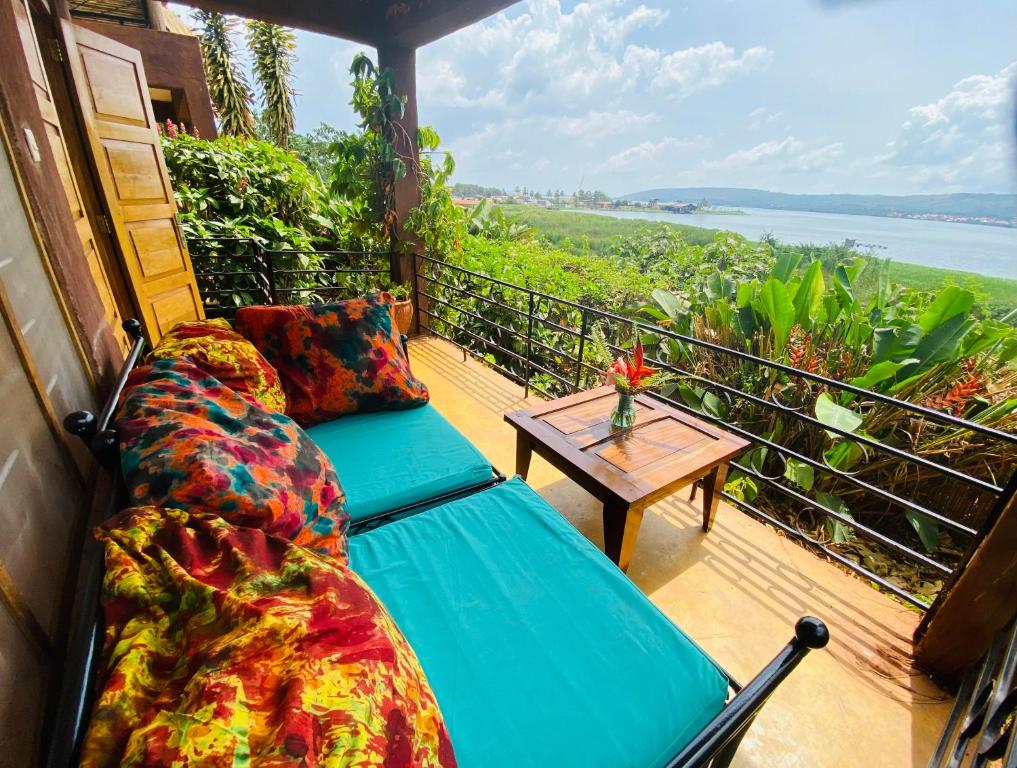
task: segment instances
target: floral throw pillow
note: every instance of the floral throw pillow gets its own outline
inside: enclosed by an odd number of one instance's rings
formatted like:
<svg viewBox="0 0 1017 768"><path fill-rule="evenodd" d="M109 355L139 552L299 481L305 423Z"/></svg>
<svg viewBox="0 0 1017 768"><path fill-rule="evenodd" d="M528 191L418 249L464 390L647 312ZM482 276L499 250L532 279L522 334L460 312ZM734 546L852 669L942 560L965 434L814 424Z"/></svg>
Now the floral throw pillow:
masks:
<svg viewBox="0 0 1017 768"><path fill-rule="evenodd" d="M454 768L456 761L448 733L432 691L414 653L381 603L364 583L345 566L262 531L234 526L214 515L148 507L127 510L96 532L105 545L104 609L105 639L99 691L82 749L82 768L197 766L212 768L259 766Z"/></svg>
<svg viewBox="0 0 1017 768"><path fill-rule="evenodd" d="M247 339L235 332L225 318L181 322L161 339L149 355L149 360L187 357L201 369L238 393L264 407L282 413L286 408L285 396L278 373Z"/></svg>
<svg viewBox="0 0 1017 768"><path fill-rule="evenodd" d="M240 396L186 358L158 361L133 371L116 421L122 469L131 503L217 513L233 524L258 528L345 560L347 519L343 492L330 460L292 419Z"/></svg>
<svg viewBox="0 0 1017 768"><path fill-rule="evenodd" d="M264 306L239 308L235 321L235 328L253 343L279 372L287 398L287 413L305 427L347 414L414 407L425 404L429 396L425 385L412 376L394 319L392 297L382 293L332 304L295 306Z"/></svg>

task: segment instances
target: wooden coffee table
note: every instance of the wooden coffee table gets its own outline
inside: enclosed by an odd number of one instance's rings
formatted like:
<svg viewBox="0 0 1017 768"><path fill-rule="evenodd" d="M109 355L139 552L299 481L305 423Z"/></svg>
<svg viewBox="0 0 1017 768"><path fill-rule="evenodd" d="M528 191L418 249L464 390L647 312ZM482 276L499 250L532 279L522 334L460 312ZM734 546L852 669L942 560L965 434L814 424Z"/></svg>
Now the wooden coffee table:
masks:
<svg viewBox="0 0 1017 768"><path fill-rule="evenodd" d="M636 422L628 429L616 429L610 423L610 416L618 397L613 387L606 386L543 403L532 409L506 414L504 419L517 430L516 472L526 479L533 450L603 502L605 552L624 572L630 561L645 508L698 480L703 480L703 532L711 530L730 461L747 449L751 443L643 394L636 397Z"/></svg>

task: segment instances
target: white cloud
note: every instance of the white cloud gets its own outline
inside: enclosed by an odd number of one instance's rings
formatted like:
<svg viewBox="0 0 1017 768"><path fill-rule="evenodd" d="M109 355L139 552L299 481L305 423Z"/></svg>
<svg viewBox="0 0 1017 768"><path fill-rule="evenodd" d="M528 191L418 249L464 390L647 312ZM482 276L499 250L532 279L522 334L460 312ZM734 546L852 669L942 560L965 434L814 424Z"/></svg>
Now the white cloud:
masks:
<svg viewBox="0 0 1017 768"><path fill-rule="evenodd" d="M666 137L656 142L648 140L627 148L611 156L599 166L599 170L610 172L625 171L637 171L644 170L664 160L673 159L675 155L686 154L689 150L702 149L709 143L699 136L693 139L679 139L672 137Z"/></svg>
<svg viewBox="0 0 1017 768"><path fill-rule="evenodd" d="M564 11L559 0L528 0L523 12L513 17L503 13L465 29L421 51L418 68L421 102L436 107L494 107L507 111L556 109L567 114L585 113L591 109L617 109L622 101L637 92L681 99L767 67L773 53L761 45L739 52L720 41L678 50L663 50L638 44L631 39L639 32L657 27L668 18L669 11L640 4L632 9L625 0L588 0Z"/></svg>
<svg viewBox="0 0 1017 768"><path fill-rule="evenodd" d="M766 141L749 148L736 150L720 160L703 162L704 167L715 169L737 169L753 166L766 166L777 172L790 173L806 173L828 168L843 156L845 147L843 142L836 142L818 146L811 146L791 135L783 139Z"/></svg>
<svg viewBox="0 0 1017 768"><path fill-rule="evenodd" d="M750 130L757 130L761 128L774 123L783 118L784 114L782 111L774 112L764 107L760 106L752 110L748 116L748 126Z"/></svg>
<svg viewBox="0 0 1017 768"><path fill-rule="evenodd" d="M888 153L878 159L887 164L906 167L916 182L960 189L972 183L983 189L987 185L1005 186L1012 176L1014 165L1013 133L1014 93L1017 86L1017 60L993 75L978 74L960 80L948 94L933 102L912 107L896 138L888 144Z"/></svg>
<svg viewBox="0 0 1017 768"><path fill-rule="evenodd" d="M721 42L712 42L704 45L673 52L660 57L658 70L651 82L652 90L681 98L721 85L730 79L765 69L772 62L773 52L762 46L756 46L746 49L739 57L733 48Z"/></svg>

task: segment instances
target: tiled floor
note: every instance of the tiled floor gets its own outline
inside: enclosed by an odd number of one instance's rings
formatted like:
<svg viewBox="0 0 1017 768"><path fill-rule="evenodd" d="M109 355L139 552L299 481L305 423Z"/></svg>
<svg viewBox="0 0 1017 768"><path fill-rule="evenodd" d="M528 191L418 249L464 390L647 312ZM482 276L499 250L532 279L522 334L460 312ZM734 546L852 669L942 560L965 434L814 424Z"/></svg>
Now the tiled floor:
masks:
<svg viewBox="0 0 1017 768"><path fill-rule="evenodd" d="M833 637L828 649L812 653L775 694L746 737L734 766L768 768L799 766L926 766L949 711L950 698L910 666L910 637L919 615L731 507L722 506L709 536L700 532L701 513L684 492L651 508L644 518L629 576L668 616L739 680L746 682L790 639L795 619L813 613L828 623ZM502 420L503 413L527 407L521 388L439 339L411 341L410 354L414 372L429 385L433 404L507 475L514 473L514 431ZM535 455L528 482L599 547L602 543L600 508L595 499Z"/></svg>

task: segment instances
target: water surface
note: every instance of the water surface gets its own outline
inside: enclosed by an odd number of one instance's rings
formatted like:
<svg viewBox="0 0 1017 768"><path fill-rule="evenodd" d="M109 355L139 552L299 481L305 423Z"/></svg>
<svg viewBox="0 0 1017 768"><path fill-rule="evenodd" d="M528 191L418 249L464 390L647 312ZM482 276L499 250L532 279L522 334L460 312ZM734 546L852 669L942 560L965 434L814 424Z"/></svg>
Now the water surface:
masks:
<svg viewBox="0 0 1017 768"><path fill-rule="evenodd" d="M621 218L644 219L734 231L754 240L767 232L786 243L842 244L847 239L855 239L858 243L881 246L872 250L873 255L891 258L896 261L1017 279L1017 228L895 218L795 211L743 208L745 215L705 214L684 215L657 211L603 211L581 210L585 213Z"/></svg>

